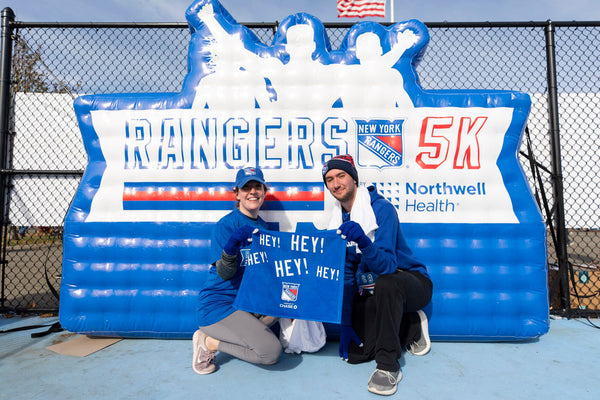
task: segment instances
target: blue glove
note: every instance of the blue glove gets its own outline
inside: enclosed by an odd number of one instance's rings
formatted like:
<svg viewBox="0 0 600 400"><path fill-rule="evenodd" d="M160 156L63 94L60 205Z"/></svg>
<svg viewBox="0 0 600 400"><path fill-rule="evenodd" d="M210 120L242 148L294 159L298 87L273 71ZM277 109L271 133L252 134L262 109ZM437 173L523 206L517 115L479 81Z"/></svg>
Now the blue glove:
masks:
<svg viewBox="0 0 600 400"><path fill-rule="evenodd" d="M359 285L359 296L367 293L374 294L376 275L371 272L364 272L359 269L356 276L358 287Z"/></svg>
<svg viewBox="0 0 600 400"><path fill-rule="evenodd" d="M341 224L337 231L337 233L342 235L342 239L355 242L361 250L367 247L372 243L363 230L361 226L357 223L353 221L348 221Z"/></svg>
<svg viewBox="0 0 600 400"><path fill-rule="evenodd" d="M223 249L228 255L236 255L240 249L245 246L252 241L252 235L255 230L259 230L249 225L244 225L233 232L230 237L228 241L225 245Z"/></svg>
<svg viewBox="0 0 600 400"><path fill-rule="evenodd" d="M348 351L351 340L360 347L364 346L351 326L342 325L340 333L339 355L344 361L348 361Z"/></svg>

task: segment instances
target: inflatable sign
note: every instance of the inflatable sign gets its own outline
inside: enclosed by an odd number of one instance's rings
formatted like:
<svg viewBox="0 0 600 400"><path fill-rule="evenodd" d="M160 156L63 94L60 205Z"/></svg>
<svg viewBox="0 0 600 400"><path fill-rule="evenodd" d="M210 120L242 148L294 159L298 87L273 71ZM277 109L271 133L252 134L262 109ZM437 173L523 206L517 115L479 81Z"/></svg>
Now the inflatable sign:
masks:
<svg viewBox="0 0 600 400"><path fill-rule="evenodd" d="M216 222L233 208L232 182L239 167L260 166L270 187L261 216L284 232L294 232L298 223L311 223L323 229L332 199L322 183L321 166L334 155L349 153L355 157L361 184L373 184L396 208L410 248L427 266L434 284L434 296L429 308L431 337L438 339L469 340L523 339L539 336L548 330L545 227L516 156L530 107L529 95L512 91L423 90L415 71L430 38L426 26L415 19L385 27L371 22L358 23L349 30L340 49L332 50L322 22L304 13L291 15L281 23L270 46L259 41L250 30L238 24L217 0L197 0L185 12L191 29L187 75L180 93L90 95L76 99L75 107L89 162L65 222L63 271L61 287L60 321L69 331L108 335L159 337L189 337L196 330L195 314L198 291L209 265L210 232Z"/></svg>

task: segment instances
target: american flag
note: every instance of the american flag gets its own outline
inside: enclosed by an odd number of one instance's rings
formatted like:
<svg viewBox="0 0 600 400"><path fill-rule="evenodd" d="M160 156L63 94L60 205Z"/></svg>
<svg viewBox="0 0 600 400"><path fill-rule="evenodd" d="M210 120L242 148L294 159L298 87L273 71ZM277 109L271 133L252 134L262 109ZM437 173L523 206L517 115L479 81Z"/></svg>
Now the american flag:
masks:
<svg viewBox="0 0 600 400"><path fill-rule="evenodd" d="M385 17L385 6L386 0L337 0L338 18L346 17L351 18L361 18L369 16L378 17Z"/></svg>

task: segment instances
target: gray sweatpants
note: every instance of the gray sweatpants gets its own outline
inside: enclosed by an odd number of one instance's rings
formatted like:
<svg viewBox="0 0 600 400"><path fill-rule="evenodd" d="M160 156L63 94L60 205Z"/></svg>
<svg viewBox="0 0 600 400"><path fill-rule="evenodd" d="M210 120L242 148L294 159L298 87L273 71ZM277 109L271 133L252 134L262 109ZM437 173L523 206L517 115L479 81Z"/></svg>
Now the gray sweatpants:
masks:
<svg viewBox="0 0 600 400"><path fill-rule="evenodd" d="M220 341L218 350L226 353L238 358L254 364L273 364L277 362L282 350L279 340L267 326L254 316L248 312L237 310L232 314L212 325L200 327L200 330L209 336Z"/></svg>

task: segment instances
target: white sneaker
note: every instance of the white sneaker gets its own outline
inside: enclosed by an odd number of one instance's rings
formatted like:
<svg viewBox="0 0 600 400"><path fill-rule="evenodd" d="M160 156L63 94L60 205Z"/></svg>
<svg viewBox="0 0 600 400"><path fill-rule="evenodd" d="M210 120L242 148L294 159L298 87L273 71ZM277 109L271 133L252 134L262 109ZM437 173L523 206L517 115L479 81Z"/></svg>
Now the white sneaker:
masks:
<svg viewBox="0 0 600 400"><path fill-rule="evenodd" d="M426 314L422 310L418 310L417 313L420 319L421 334L419 339L410 344L409 348L410 352L417 356L421 356L426 354L430 351L431 347L431 343L428 331L428 320Z"/></svg>
<svg viewBox="0 0 600 400"><path fill-rule="evenodd" d="M396 372L384 371L385 370L375 369L370 378L368 384L368 390L373 393L381 395L391 395L395 393L397 389L397 384L402 378L402 374L400 370Z"/></svg>
<svg viewBox="0 0 600 400"><path fill-rule="evenodd" d="M209 374L215 371L216 367L214 358L216 353L215 351L209 351L206 346L205 342L207 335L200 330L197 330L193 336L193 370L198 374L204 375L205 374Z"/></svg>

